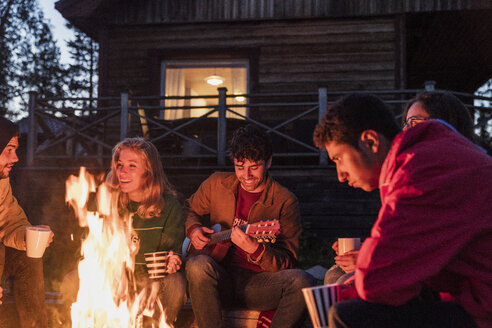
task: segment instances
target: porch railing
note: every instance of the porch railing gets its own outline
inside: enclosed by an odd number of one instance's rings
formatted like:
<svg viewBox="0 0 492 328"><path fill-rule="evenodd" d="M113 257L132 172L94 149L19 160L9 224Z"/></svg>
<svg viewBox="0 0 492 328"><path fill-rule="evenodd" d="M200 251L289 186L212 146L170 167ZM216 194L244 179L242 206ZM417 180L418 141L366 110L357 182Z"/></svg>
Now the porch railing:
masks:
<svg viewBox="0 0 492 328"><path fill-rule="evenodd" d="M317 92L252 94L236 95L228 94L226 88L218 88L218 95L177 97L135 97L123 92L120 97L111 97L94 99L84 98L39 99L36 93L30 93L27 141L27 166L49 168L85 165L91 167L107 167L115 143L129 136L144 136L156 145L167 167L223 167L227 165L227 141L234 128L249 123L259 126L267 131L274 140L274 158L277 165L291 166L322 167L330 164L326 153L316 148L311 141L311 135L317 121L324 115L327 105L342 95L353 91L329 91L321 87ZM491 129L492 98L456 92L476 117L477 129ZM407 100L425 89L367 91L380 97L392 107L396 116L401 115L401 111ZM161 115L163 111L189 110L200 109L203 113L198 117L183 118L178 120L164 120ZM204 105L164 106L167 100L183 100L189 103L196 99L216 101L214 105ZM246 100L242 103L233 103L232 99L240 96ZM425 90L435 89L435 84L427 83ZM483 105L475 105L474 100L481 100Z"/></svg>

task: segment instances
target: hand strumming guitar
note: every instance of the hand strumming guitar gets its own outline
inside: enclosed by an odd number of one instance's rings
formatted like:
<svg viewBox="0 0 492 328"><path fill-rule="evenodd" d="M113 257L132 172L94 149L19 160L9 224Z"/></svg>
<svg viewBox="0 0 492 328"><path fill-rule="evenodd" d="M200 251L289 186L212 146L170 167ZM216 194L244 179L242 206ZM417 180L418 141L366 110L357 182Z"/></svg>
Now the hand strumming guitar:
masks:
<svg viewBox="0 0 492 328"><path fill-rule="evenodd" d="M210 240L211 239L205 235L208 234L214 233L214 230L201 226L203 227L198 227L193 230L190 234L190 240L194 248L198 250L202 249L207 245Z"/></svg>
<svg viewBox="0 0 492 328"><path fill-rule="evenodd" d="M245 233L240 229L238 227L234 227L232 230L231 237L231 241L237 246L249 254L254 253L257 249L259 244L257 240L256 239L251 237Z"/></svg>

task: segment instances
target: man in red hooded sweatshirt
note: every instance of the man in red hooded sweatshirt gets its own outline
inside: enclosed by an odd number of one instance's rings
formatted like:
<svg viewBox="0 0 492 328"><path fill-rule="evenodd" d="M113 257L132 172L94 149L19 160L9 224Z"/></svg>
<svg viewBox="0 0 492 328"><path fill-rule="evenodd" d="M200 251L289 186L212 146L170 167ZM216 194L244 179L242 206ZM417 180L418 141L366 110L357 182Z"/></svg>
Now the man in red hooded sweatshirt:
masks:
<svg viewBox="0 0 492 328"><path fill-rule="evenodd" d="M428 120L398 134L398 129L392 113L379 98L366 94L352 94L344 97L329 107L314 132L314 140L318 147L325 149L336 166L339 181L367 191L379 188L382 205L377 220L372 229L371 236L363 242L356 265L355 286L360 298L334 304L329 313L330 327L492 327L492 158L442 121ZM450 301L422 297L422 291L450 294Z"/></svg>

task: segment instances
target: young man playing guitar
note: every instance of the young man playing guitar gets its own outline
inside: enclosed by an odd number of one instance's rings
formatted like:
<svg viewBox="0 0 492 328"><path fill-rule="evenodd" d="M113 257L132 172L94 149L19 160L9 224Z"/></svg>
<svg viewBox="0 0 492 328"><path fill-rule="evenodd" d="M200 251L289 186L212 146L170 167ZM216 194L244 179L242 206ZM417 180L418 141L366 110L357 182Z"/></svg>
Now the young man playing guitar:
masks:
<svg viewBox="0 0 492 328"><path fill-rule="evenodd" d="M211 328L224 327L222 320L222 308L226 306L239 306L262 311L276 310L270 328L278 328L297 327L302 323L305 312L305 305L301 289L313 285L313 278L302 270L294 269L297 257L298 239L301 233L300 217L297 198L288 190L273 180L267 172L271 164L272 149L267 134L250 124L236 130L231 141L230 156L234 163L235 173L220 172L212 174L187 201L186 233L195 249L200 250L204 249L210 241L210 235L214 231L206 227L206 216L210 217L210 225L221 224L224 229L231 229L231 246L221 262L202 252L194 256L190 256L186 264L186 274L189 284L190 296L197 323L200 328ZM261 243L236 226L277 219L282 230L274 243Z"/></svg>

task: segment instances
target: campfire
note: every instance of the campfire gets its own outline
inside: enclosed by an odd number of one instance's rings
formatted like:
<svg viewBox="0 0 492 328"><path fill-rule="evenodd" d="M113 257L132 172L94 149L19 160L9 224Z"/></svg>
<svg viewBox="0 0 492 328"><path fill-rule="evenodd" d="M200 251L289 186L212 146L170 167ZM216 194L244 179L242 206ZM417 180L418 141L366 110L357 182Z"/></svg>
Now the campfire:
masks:
<svg viewBox="0 0 492 328"><path fill-rule="evenodd" d="M135 253L131 243L132 221L130 216L122 217L118 214L117 199L109 190L104 182L97 187L94 177L81 167L79 176L71 175L66 182L66 202L73 207L80 226L87 229L87 236L82 240L81 253L82 257L78 266L78 273L80 282L76 301L72 304L71 311L72 327L89 328L106 327L117 328L121 327L136 328L143 327L144 316L158 318L152 323L152 327L170 327L166 324L164 310L157 295L158 289L158 284L153 284L149 291L143 290L137 293L134 275ZM95 194L96 204L91 200Z"/></svg>

